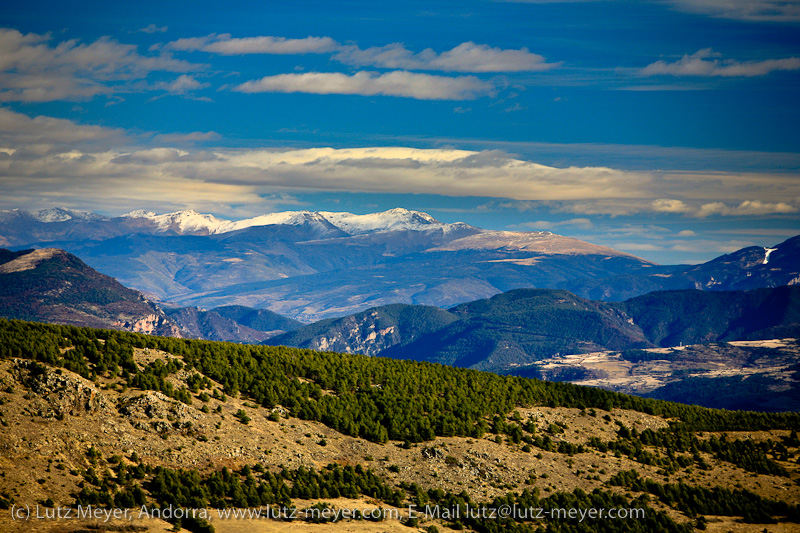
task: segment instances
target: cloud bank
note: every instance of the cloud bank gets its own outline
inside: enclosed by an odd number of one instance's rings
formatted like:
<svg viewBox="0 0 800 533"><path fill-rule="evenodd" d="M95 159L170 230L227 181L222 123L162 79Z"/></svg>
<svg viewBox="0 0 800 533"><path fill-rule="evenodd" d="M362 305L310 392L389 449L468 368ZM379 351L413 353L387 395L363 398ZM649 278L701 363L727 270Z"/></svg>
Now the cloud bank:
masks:
<svg viewBox="0 0 800 533"><path fill-rule="evenodd" d="M191 206L219 212L222 206L259 206L265 196L302 191L355 191L379 193L423 193L458 197L471 196L514 200L507 206L522 210L544 208L578 215L656 213L688 217L792 215L800 211L800 178L795 174L770 174L703 172L635 172L603 167L553 167L522 160L500 151L476 151L448 149L418 149L405 147L315 148L278 151L261 149L192 149L190 141L208 141L218 138L212 131L152 138L149 146L131 148L136 142L127 132L47 117L29 117L0 107L0 207L67 205L90 207L102 205L104 210L142 208L177 209ZM170 141L190 147L169 146ZM579 217L570 223L586 223Z"/></svg>
<svg viewBox="0 0 800 533"><path fill-rule="evenodd" d="M76 40L63 41L54 46L50 46L51 36L31 33L25 34L13 29L0 29L0 102L45 102L61 100L85 100L100 95L109 95L119 91L131 91L130 81L143 79L153 72L187 73L203 67L174 57L165 53L149 56L140 55L135 45L123 44L109 37L103 37L89 44L83 44Z"/></svg>
<svg viewBox="0 0 800 533"><path fill-rule="evenodd" d="M469 41L461 44L448 51L437 53L429 48L416 54L405 48L402 43L395 43L381 47L362 49L354 45L344 47L333 58L348 65L411 70L434 70L452 72L477 73L540 71L556 68L557 64L546 62L543 56L532 53L525 47L518 50L512 49L502 49Z"/></svg>
<svg viewBox="0 0 800 533"><path fill-rule="evenodd" d="M264 36L241 38L234 38L229 34L211 34L204 37L178 39L169 43L164 47L168 50L183 51L201 51L223 55L272 54L283 55L332 52L339 48L339 44L329 37L308 37L300 39L291 39L282 37Z"/></svg>
<svg viewBox="0 0 800 533"><path fill-rule="evenodd" d="M403 43L394 43L383 46L363 49L355 44L342 44L329 37L308 37L299 39L271 36L261 36L241 38L234 38L229 34L211 34L204 37L183 38L167 43L163 49L171 51L200 51L222 55L270 54L279 55L331 53L333 59L347 65L362 67L372 67L388 69L437 71L471 73L521 72L543 71L558 67L557 63L547 63L543 56L530 52L528 48L504 49L470 41L459 44L450 50L439 53L429 48L417 53L408 50Z"/></svg>

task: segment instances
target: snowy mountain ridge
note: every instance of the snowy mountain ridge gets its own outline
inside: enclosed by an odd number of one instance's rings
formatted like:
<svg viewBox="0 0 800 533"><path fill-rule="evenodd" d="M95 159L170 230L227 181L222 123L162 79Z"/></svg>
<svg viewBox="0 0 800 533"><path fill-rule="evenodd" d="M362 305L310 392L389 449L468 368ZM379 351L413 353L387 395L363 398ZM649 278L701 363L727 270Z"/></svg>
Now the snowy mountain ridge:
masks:
<svg viewBox="0 0 800 533"><path fill-rule="evenodd" d="M119 217L128 220L144 220L155 224L157 232L172 232L183 235L206 235L227 233L257 226L316 224L340 229L350 235L360 235L387 231L408 230L420 231L441 230L445 234L472 227L462 222L457 222L452 224L442 223L427 213L400 208L394 208L383 212L360 215L348 212L311 211L305 210L270 213L247 219L235 221L218 218L210 214L199 213L192 209L160 214L142 209L132 211ZM52 223L73 220L110 220L110 218L94 213L63 208L53 208L34 212L14 210L0 212L0 219L12 217L29 216L42 223Z"/></svg>
<svg viewBox="0 0 800 533"><path fill-rule="evenodd" d="M55 208L44 209L36 211L27 211L18 209L4 210L0 211L0 221L10 220L18 218L29 219L44 223L62 222L70 220L84 220L89 221L104 220L108 220L108 217L95 213L87 211L77 210L60 207L53 207Z"/></svg>

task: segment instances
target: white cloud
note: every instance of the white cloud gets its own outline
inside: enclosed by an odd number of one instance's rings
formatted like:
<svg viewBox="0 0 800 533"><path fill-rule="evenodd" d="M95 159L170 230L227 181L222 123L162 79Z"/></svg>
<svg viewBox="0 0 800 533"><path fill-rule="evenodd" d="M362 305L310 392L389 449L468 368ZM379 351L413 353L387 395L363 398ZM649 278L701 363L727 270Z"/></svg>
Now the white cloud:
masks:
<svg viewBox="0 0 800 533"><path fill-rule="evenodd" d="M0 107L0 145L13 151L18 156L23 153L57 153L69 152L79 147L84 152L102 151L126 143L128 139L122 130L91 125L81 125L69 120L40 116L34 118Z"/></svg>
<svg viewBox="0 0 800 533"><path fill-rule="evenodd" d="M0 29L0 101L45 102L49 101L89 99L98 95L109 95L120 89L119 82L145 78L150 72L189 72L202 66L173 58L168 54L141 56L134 45L123 44L104 36L91 44L82 44L75 40L63 41L52 47L49 43L52 39L50 35L23 34L13 29Z"/></svg>
<svg viewBox="0 0 800 533"><path fill-rule="evenodd" d="M660 60L649 65L641 70L640 74L645 76L660 75L685 76L730 77L752 77L763 76L776 71L785 71L800 70L800 58L796 57L781 59L773 59L758 61L749 61L741 62L733 60L723 60L719 59L720 54L716 53L710 48L705 48L691 55L684 55L680 60L670 63Z"/></svg>
<svg viewBox="0 0 800 533"><path fill-rule="evenodd" d="M719 215L731 216L736 215L760 215L789 214L799 212L799 207L782 202L764 202L757 200L746 200L737 205L731 205L721 202L715 202L703 204L697 212L697 216L704 217L706 216Z"/></svg>
<svg viewBox="0 0 800 533"><path fill-rule="evenodd" d="M513 105L505 108L500 112L505 113L510 113L527 110L527 107L520 104L521 103L516 103Z"/></svg>
<svg viewBox="0 0 800 533"><path fill-rule="evenodd" d="M193 91L204 88L209 87L210 83L201 82L197 81L193 76L184 74L180 76L171 82L159 82L155 87L173 94L186 94Z"/></svg>
<svg viewBox="0 0 800 533"><path fill-rule="evenodd" d="M368 66L396 70L426 70L471 73L542 71L556 68L560 64L547 62L543 56L531 52L525 47L518 49L503 49L470 41L459 44L450 50L438 53L429 48L417 53L410 51L401 43L363 49L354 44L343 45L329 37L308 37L299 39L271 36L234 38L229 34L212 34L202 37L183 38L168 43L163 47L167 50L182 51L201 51L223 55L331 53L333 59L348 65L360 67Z"/></svg>
<svg viewBox="0 0 800 533"><path fill-rule="evenodd" d="M692 209L682 201L675 199L656 199L651 203L653 211L657 212L672 213L684 213L689 211Z"/></svg>
<svg viewBox="0 0 800 533"><path fill-rule="evenodd" d="M332 52L339 47L338 43L329 37L308 37L300 39L289 39L282 37L264 36L241 38L232 38L230 34L213 34L203 37L178 39L167 44L165 49L180 51L202 51L224 55L269 54L277 54L281 55Z"/></svg>
<svg viewBox="0 0 800 533"><path fill-rule="evenodd" d="M156 33L163 33L168 30L168 26L159 27L152 23L147 26L138 30L140 32L151 34Z"/></svg>
<svg viewBox="0 0 800 533"><path fill-rule="evenodd" d="M692 13L704 14L722 18L751 21L787 22L800 20L800 1L796 0L666 0L680 10Z"/></svg>
<svg viewBox="0 0 800 533"><path fill-rule="evenodd" d="M660 244L643 243L625 242L620 242L613 245L618 249L622 251L634 252L649 251L662 251L666 250L666 247Z"/></svg>
<svg viewBox="0 0 800 533"><path fill-rule="evenodd" d="M382 68L412 70L430 70L477 73L535 71L543 71L557 67L557 64L546 62L543 56L530 52L527 48L515 49L503 49L469 41L461 44L448 51L437 53L430 48L416 54L407 49L400 43L362 49L354 45L347 46L334 55L334 59L349 65L360 66L372 66Z"/></svg>
<svg viewBox="0 0 800 533"><path fill-rule="evenodd" d="M633 253L642 252L677 252L697 254L722 253L731 253L746 247L757 245L752 241L738 239L726 240L694 239L695 240L671 239L661 240L655 243L626 241L614 241L611 235L611 240L607 239L603 243L619 250Z"/></svg>
<svg viewBox="0 0 800 533"><path fill-rule="evenodd" d="M715 17L738 20L772 22L788 22L800 20L800 0L657 0L684 12L708 15ZM568 3L582 3L603 1L612 2L618 0L501 0L505 2L539 4Z"/></svg>
<svg viewBox="0 0 800 533"><path fill-rule="evenodd" d="M374 72L361 71L354 74L312 72L299 74L280 74L246 82L234 88L235 91L247 93L262 93L267 92L325 94L362 95L368 96L377 95L406 97L424 100L469 100L490 94L493 89L492 85L473 76L447 77L401 71L394 71L381 74Z"/></svg>
<svg viewBox="0 0 800 533"><path fill-rule="evenodd" d="M709 231L710 233L719 234L730 235L734 234L739 235L769 236L780 237L790 237L800 234L800 224L796 227L792 228L735 228Z"/></svg>

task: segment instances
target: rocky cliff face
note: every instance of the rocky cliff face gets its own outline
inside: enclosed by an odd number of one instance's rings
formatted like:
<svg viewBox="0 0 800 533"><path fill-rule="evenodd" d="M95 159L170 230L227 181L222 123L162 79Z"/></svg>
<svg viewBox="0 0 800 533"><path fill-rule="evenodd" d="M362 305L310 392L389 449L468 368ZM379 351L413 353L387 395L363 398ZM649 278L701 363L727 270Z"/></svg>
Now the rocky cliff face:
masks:
<svg viewBox="0 0 800 533"><path fill-rule="evenodd" d="M400 342L400 335L397 327L393 324L383 328L378 324L379 314L375 311L362 313L357 316L352 315L344 318L333 333L319 336L311 340L309 347L316 350L325 351L332 351L350 353L361 353L367 355L376 355L381 351Z"/></svg>
<svg viewBox="0 0 800 533"><path fill-rule="evenodd" d="M185 332L175 323L163 314L153 313L142 317L134 318L129 321L118 320L114 322L113 327L129 331L154 335L177 337L184 337Z"/></svg>

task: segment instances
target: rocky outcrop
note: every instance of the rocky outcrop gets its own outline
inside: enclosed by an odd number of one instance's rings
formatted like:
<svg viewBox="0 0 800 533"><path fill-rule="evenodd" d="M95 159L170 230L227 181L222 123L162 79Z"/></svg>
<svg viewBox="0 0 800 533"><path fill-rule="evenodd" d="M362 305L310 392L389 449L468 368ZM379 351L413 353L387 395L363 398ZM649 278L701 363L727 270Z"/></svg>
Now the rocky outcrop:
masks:
<svg viewBox="0 0 800 533"><path fill-rule="evenodd" d="M88 413L107 410L111 407L92 382L73 373L44 366L36 362L27 360L14 360L14 371L19 381L29 387L31 393L41 397L46 403L40 406L40 410L38 414L46 418L61 418L66 415L79 416Z"/></svg>
<svg viewBox="0 0 800 533"><path fill-rule="evenodd" d="M401 339L397 327L393 325L382 328L377 324L379 317L377 312L367 312L357 316L349 316L344 318L341 325L330 335L323 335L313 339L309 347L316 350L325 351L336 351L350 353L362 353L368 355L375 355L381 351L400 342Z"/></svg>
<svg viewBox="0 0 800 533"><path fill-rule="evenodd" d="M140 429L146 429L151 428L160 434L175 429L179 430L193 427L197 421L205 418L203 414L194 409L157 391L149 391L123 401L119 409L120 413L128 417L133 426Z"/></svg>
<svg viewBox="0 0 800 533"><path fill-rule="evenodd" d="M118 320L113 323L112 327L129 331L154 335L177 337L183 337L183 330L174 322L165 316L153 313L139 318L133 318L129 320Z"/></svg>

